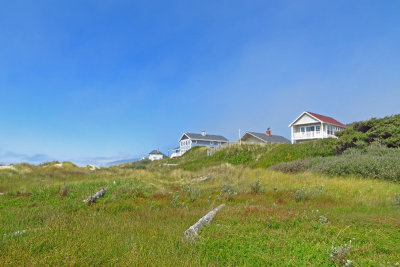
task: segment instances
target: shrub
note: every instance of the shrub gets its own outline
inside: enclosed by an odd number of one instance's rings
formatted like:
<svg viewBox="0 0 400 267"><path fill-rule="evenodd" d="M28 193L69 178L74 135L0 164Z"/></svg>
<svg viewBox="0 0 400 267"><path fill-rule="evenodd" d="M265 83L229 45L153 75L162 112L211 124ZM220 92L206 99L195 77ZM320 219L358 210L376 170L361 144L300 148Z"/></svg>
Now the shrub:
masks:
<svg viewBox="0 0 400 267"><path fill-rule="evenodd" d="M395 204L400 206L400 193L399 193L395 195L394 202Z"/></svg>
<svg viewBox="0 0 400 267"><path fill-rule="evenodd" d="M251 184L250 185L250 192L256 194L264 193L265 191L265 190L262 185L260 181L261 180L257 180L257 181Z"/></svg>
<svg viewBox="0 0 400 267"><path fill-rule="evenodd" d="M318 217L320 218L318 219L319 223L323 224L327 224L329 222L327 218L328 217L326 217L322 215Z"/></svg>
<svg viewBox="0 0 400 267"><path fill-rule="evenodd" d="M64 186L64 187L60 189L59 194L60 199L62 199L67 196L68 192L68 187Z"/></svg>
<svg viewBox="0 0 400 267"><path fill-rule="evenodd" d="M295 201L298 202L305 200L307 200L308 199L307 194L305 187L301 187L303 188L296 190L294 197Z"/></svg>
<svg viewBox="0 0 400 267"><path fill-rule="evenodd" d="M201 196L202 192L200 188L188 185L183 187L182 191L185 192L191 201L192 202L194 202L197 198Z"/></svg>
<svg viewBox="0 0 400 267"><path fill-rule="evenodd" d="M287 173L295 173L304 172L308 170L314 165L315 165L319 158L308 158L306 159L293 161L291 162L286 162L274 165L268 168L275 171L279 171Z"/></svg>
<svg viewBox="0 0 400 267"><path fill-rule="evenodd" d="M356 122L351 125L345 130L338 132L337 135L339 138L339 143L342 150L344 150L350 147L355 147L356 143L359 141L365 142L369 144L375 141L380 141L384 144L389 147L400 147L400 113L399 115L395 115L377 119L378 118L373 118L367 121Z"/></svg>
<svg viewBox="0 0 400 267"><path fill-rule="evenodd" d="M350 252L352 247L351 244L351 239L349 243L350 244L345 244L341 246L335 247L332 245L331 251L329 253L329 258L331 259L332 263L338 266L353 266L353 262L347 258Z"/></svg>
<svg viewBox="0 0 400 267"><path fill-rule="evenodd" d="M400 181L400 150L383 147L378 147L372 144L365 153L352 151L352 153L348 152L340 156L328 158L311 167L310 170L332 175L340 176L353 175L363 177L377 178L396 181Z"/></svg>
<svg viewBox="0 0 400 267"><path fill-rule="evenodd" d="M179 199L180 195L179 193L176 193L174 197L173 195L171 202L169 203L174 207L184 207L185 203L180 201Z"/></svg>
<svg viewBox="0 0 400 267"><path fill-rule="evenodd" d="M352 175L361 177L376 178L396 181L400 181L400 149L396 148L389 148L377 142L373 142L367 149L363 150L352 148L345 151L342 155L329 157L312 158L294 161L289 163L283 163L270 167L270 169L283 172L292 173L308 171L312 171L335 176L345 176Z"/></svg>
<svg viewBox="0 0 400 267"><path fill-rule="evenodd" d="M304 186L301 188L296 190L294 196L295 201L298 202L304 201L313 198L317 197L322 194L323 190L324 190L324 186L320 186L316 185L317 186L309 187Z"/></svg>
<svg viewBox="0 0 400 267"><path fill-rule="evenodd" d="M227 199L228 201L232 201L233 200L233 196L238 194L238 190L234 187L232 185L226 184L222 186L221 189L220 195L221 195Z"/></svg>

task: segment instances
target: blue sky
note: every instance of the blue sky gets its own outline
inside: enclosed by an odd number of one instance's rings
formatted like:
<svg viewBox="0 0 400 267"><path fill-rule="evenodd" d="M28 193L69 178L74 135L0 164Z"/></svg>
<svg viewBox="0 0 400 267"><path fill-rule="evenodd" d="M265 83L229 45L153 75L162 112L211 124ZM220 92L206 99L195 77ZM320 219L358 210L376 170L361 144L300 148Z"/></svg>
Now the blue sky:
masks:
<svg viewBox="0 0 400 267"><path fill-rule="evenodd" d="M400 1L141 1L70 1L20 1L0 2L0 113L2 117L0 132L0 163L24 161L36 163L48 160L71 160L82 163L103 161L141 156L158 147L163 151L175 147L181 134L186 131L197 132L204 130L210 133L221 134L232 140L237 139L238 129L264 132L270 126L273 133L289 137L288 124L305 110L331 116L345 123L399 113L400 86Z"/></svg>

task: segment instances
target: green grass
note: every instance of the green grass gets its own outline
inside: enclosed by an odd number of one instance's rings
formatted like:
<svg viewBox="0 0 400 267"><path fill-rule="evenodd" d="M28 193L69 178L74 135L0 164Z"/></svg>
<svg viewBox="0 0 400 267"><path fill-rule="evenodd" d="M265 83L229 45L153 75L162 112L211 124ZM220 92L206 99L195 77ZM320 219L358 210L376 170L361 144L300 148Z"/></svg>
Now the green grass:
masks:
<svg viewBox="0 0 400 267"><path fill-rule="evenodd" d="M0 198L0 265L22 266L67 265L114 265L232 266L243 265L282 266L332 266L328 253L333 244L337 246L347 243L353 238L351 252L348 257L356 266L387 265L400 261L400 208L395 201L396 194L400 193L400 185L393 182L369 179L329 177L307 173L297 174L285 174L257 168L244 168L226 163L191 171L174 168L149 166L147 170L133 168L115 167L93 171L76 167L44 169L39 167L14 171L0 171L1 192L7 193ZM184 242L183 232L209 211L221 203L228 204L217 215L214 222L201 231L199 240L195 243ZM90 207L81 201L103 187L109 188L107 194ZM65 197L61 197L60 190L67 186L68 191ZM9 234L26 229L24 234L13 236ZM320 223L320 216L327 217L327 223ZM253 190L257 180L262 190ZM304 197L297 197L299 189L304 191Z"/></svg>
<svg viewBox="0 0 400 267"><path fill-rule="evenodd" d="M207 156L207 152L208 148L204 147L195 147L185 153L182 157L175 159L168 159L164 162L179 164L179 168L192 171L208 167L215 166L226 163L254 168L267 168L275 164L311 157L325 157L337 154L336 140L332 139L326 139L317 141L291 145L287 144L235 144L224 148L210 156Z"/></svg>

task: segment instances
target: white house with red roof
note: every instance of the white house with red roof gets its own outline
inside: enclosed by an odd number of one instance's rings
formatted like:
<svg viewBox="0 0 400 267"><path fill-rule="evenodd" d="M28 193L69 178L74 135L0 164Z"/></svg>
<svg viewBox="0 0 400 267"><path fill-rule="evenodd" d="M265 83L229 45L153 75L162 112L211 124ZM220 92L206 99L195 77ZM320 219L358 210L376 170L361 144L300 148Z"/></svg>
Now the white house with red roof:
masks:
<svg viewBox="0 0 400 267"><path fill-rule="evenodd" d="M288 126L291 127L291 139L292 143L297 143L307 141L320 139L327 138L336 138L335 133L342 130L346 128L344 124L331 117L325 116L318 114L306 111L305 111Z"/></svg>

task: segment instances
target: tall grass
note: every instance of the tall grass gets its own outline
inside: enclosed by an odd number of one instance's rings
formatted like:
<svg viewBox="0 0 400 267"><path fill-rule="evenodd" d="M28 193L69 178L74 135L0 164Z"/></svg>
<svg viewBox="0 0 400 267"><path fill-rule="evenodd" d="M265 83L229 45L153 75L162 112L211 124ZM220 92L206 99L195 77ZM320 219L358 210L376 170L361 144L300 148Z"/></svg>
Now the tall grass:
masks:
<svg viewBox="0 0 400 267"><path fill-rule="evenodd" d="M20 266L28 264L34 266L55 265L150 265L196 266L211 265L235 266L240 265L295 266L318 265L328 266L332 263L329 254L332 244L336 246L347 243L354 238L349 259L359 266L393 264L398 261L400 237L398 231L400 210L394 199L400 191L400 185L387 181L353 178L335 178L306 173L293 175L261 169L244 168L226 163L193 171L163 167L149 170L115 167L93 171L81 170L64 171L57 169L51 171L33 168L31 172L17 171L4 180L0 172L0 183L6 194L0 197L0 265ZM226 203L227 207L218 213L213 224L203 229L196 244L184 242L183 233L187 228L220 203ZM103 187L108 187L107 194L90 207L81 201ZM15 194L24 187L26 194ZM326 218L323 224L320 219L322 215ZM19 183L11 183L16 178ZM22 234L13 234L23 230Z"/></svg>
<svg viewBox="0 0 400 267"><path fill-rule="evenodd" d="M291 145L287 144L237 144L225 147L211 156L207 156L207 148L203 148L197 147L184 154L180 159L170 160L170 162L178 163L180 168L187 170L196 170L207 167L214 166L224 163L229 163L235 165L240 165L255 168L267 168L275 164L283 162L288 162L309 157L324 157L334 155L337 153L336 141L332 139L326 139L317 141Z"/></svg>

